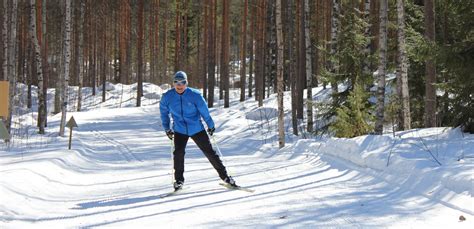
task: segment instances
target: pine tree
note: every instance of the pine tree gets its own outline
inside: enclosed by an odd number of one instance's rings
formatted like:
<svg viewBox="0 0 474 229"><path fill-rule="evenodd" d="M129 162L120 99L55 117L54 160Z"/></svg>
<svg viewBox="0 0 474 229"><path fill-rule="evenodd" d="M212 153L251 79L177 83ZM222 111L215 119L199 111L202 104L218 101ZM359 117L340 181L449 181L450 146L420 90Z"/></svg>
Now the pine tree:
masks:
<svg viewBox="0 0 474 229"><path fill-rule="evenodd" d="M426 77L425 82L425 115L424 113L425 121L425 127L436 127L436 115L437 111L436 106L436 86L435 88L436 80L436 70L435 63L432 56L426 56L425 65L425 73ZM435 39L435 24L434 13L435 15L434 0L424 0L425 30L425 37L427 42L431 43L430 46L434 45Z"/></svg>
<svg viewBox="0 0 474 229"><path fill-rule="evenodd" d="M242 8L241 30L242 34L241 33L240 59L241 63L240 76L240 87L241 91L240 100L241 102L245 101L245 97L246 77L246 63L247 53L246 55L247 47L247 18L248 4L248 0L244 0L244 2Z"/></svg>
<svg viewBox="0 0 474 229"><path fill-rule="evenodd" d="M334 132L336 137L342 137L349 138L358 136L366 134L372 131L373 129L372 125L370 124L373 120L372 116L369 113L370 107L368 103L368 93L364 91L363 87L356 84L353 91L349 95L347 100L347 104L340 107L336 109L336 121L331 125L330 129Z"/></svg>
<svg viewBox="0 0 474 229"><path fill-rule="evenodd" d="M357 83L364 91L371 86L373 81L372 76L364 69L367 63L373 62L373 57L370 53L365 51L371 39L365 35L368 24L366 20L354 6L344 7L343 14L338 17L337 23L340 27L337 34L336 40L330 41L337 43L336 47L329 45L329 50L322 48L321 51L328 56L328 64L322 66L321 73L322 77L330 82L343 82L347 87L343 90L339 92L333 92L332 97L332 101L329 105L325 100L324 104L315 104L316 108L322 111L321 118L324 124L319 127L325 130L333 117L338 117L337 109L344 105L347 106L349 94L353 92ZM369 112L368 108L363 112ZM372 115L367 113L366 116Z"/></svg>
<svg viewBox="0 0 474 229"><path fill-rule="evenodd" d="M381 0L380 4L380 23L379 56L378 78L377 93L377 105L376 114L375 133L379 134L383 134L384 113L385 111L384 107L385 101L385 83L387 60L387 26L388 20L387 16L388 12L388 0Z"/></svg>

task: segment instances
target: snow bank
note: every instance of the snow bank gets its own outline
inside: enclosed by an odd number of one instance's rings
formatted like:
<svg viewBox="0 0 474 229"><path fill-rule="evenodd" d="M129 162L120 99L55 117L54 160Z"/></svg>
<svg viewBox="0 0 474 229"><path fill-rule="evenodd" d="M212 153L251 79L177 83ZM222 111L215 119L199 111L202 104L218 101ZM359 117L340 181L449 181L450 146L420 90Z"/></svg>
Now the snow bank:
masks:
<svg viewBox="0 0 474 229"><path fill-rule="evenodd" d="M445 189L456 193L470 196L474 195L472 177L474 166L471 160L474 155L474 135L463 135L459 129L431 128L427 129L406 131L397 133L397 138L387 134L382 136L372 135L362 136L350 139L330 138L319 140L300 140L294 145L306 144L307 149L312 149L314 154L329 155L337 157L362 167L370 169L373 173L389 182L395 182L421 192L428 192L432 193L441 192ZM436 161L437 159L441 164L440 166Z"/></svg>

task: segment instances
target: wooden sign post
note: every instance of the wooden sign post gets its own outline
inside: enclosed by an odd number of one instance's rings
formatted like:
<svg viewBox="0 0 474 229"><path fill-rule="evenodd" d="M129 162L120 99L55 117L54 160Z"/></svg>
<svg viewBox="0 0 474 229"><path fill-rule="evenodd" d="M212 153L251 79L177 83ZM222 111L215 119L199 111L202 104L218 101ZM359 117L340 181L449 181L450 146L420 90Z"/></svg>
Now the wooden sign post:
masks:
<svg viewBox="0 0 474 229"><path fill-rule="evenodd" d="M0 117L0 139L5 140L7 142L9 141L10 137L10 136L6 127L2 119Z"/></svg>
<svg viewBox="0 0 474 229"><path fill-rule="evenodd" d="M72 132L74 127L78 127L76 122L73 116L72 116L68 122L66 124L66 128L67 126L70 130L69 139L69 145L68 149L71 149L72 139Z"/></svg>
<svg viewBox="0 0 474 229"><path fill-rule="evenodd" d="M0 119L3 117L4 120L7 120L9 115L9 81L0 81Z"/></svg>

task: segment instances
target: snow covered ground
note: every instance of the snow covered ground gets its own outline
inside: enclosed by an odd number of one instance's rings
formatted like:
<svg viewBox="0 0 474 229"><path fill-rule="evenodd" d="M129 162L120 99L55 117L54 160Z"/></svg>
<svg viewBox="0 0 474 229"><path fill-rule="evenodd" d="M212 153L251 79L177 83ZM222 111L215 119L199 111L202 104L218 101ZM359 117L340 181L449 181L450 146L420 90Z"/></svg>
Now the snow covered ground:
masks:
<svg viewBox="0 0 474 229"><path fill-rule="evenodd" d="M238 104L238 91L233 92L231 109L224 109L220 100L211 110L216 126L215 142L224 156L224 164L240 185L256 191L252 193L226 189L219 185L217 174L193 142L188 143L185 172L187 189L177 195L162 197L171 191L171 145L161 126L158 103L163 90L155 85L145 84L144 107L134 108L134 85L108 85L107 102L100 103L101 95L91 96L90 89L85 88L84 112L68 112L68 119L73 115L79 126L73 133L72 150L67 150L68 137L57 137L60 115L50 116L46 136L38 136L33 125L36 114L26 111L17 117L16 134L9 147L0 142L0 228L93 227L154 228L256 228L356 228L379 227L410 228L474 228L474 191L472 179L474 168L474 136L460 133L459 129L437 128L412 130L379 136L363 136L351 139L323 138L302 139L291 135L291 122L287 119L287 147L277 150L276 98L272 95L260 109L252 99ZM316 100L327 98L329 92L316 87L313 91ZM289 116L290 98L288 94L284 103Z"/></svg>

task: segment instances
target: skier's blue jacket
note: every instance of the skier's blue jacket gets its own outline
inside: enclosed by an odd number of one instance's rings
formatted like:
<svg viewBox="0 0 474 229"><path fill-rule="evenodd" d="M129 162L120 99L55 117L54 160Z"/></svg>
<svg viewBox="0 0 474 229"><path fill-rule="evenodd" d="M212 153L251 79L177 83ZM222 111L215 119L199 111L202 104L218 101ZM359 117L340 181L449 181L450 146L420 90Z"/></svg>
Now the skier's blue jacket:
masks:
<svg viewBox="0 0 474 229"><path fill-rule="evenodd" d="M165 93L163 95L160 102L160 109L162 124L165 131L170 130L170 119L169 115L170 113L173 119L173 124L172 128L175 132L191 136L205 129L201 121L201 116L209 128L214 128L214 123L209 113L206 101L204 99L199 90L187 87L182 94L178 94L174 88L169 90Z"/></svg>

